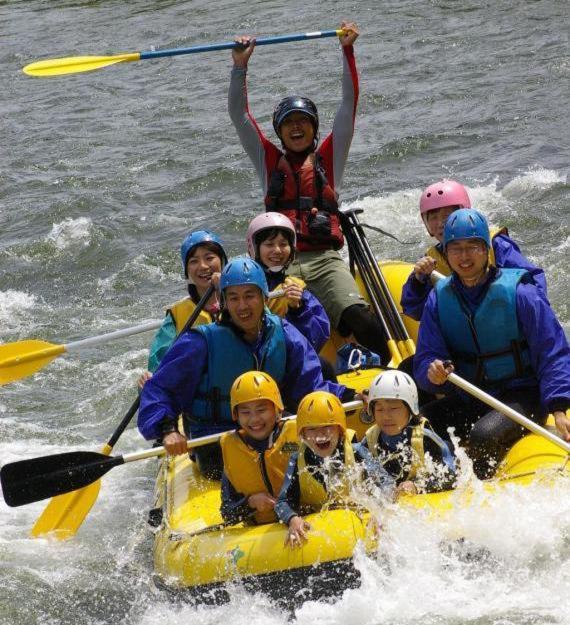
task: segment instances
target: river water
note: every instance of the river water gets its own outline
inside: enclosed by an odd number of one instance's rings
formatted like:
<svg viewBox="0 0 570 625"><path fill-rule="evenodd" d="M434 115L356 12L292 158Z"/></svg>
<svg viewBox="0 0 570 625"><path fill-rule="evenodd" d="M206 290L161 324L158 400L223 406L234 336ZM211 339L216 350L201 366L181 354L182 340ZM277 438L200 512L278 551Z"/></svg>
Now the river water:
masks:
<svg viewBox="0 0 570 625"><path fill-rule="evenodd" d="M367 220L414 244L404 246L373 233L369 236L379 258L415 260L428 243L416 209L420 188L445 175L467 183L475 202L497 224L505 225L533 261L546 267L550 299L567 330L570 325L568 255L570 238L568 166L570 140L567 119L570 69L567 5L563 0L478 2L474 0L421 0L278 2L274 0L181 2L30 0L0 2L2 122L0 161L0 340L8 342L34 337L61 344L162 316L163 307L183 295L177 247L189 229L208 227L223 235L230 253L243 253L246 223L261 209L257 180L238 143L225 108L231 55L221 52L120 65L98 72L47 80L31 79L19 71L24 64L42 58L182 46L231 40L235 33L280 34L336 27L342 18L354 18L363 30L355 51L363 85L357 124L342 191L343 202L364 207ZM378 558L357 557L363 585L334 602L310 601L292 614L263 595L250 595L236 585L229 606L199 607L171 599L152 584L151 534L144 523L154 483L155 464L138 462L114 470L105 477L99 500L76 537L67 543L30 539L27 532L43 509L43 502L13 509L0 502L0 621L2 625L60 624L197 625L227 621L237 625L301 623L523 625L570 622L570 485L513 491L454 514L448 524L393 512L382 518L385 535ZM149 335L139 335L57 360L37 374L0 389L0 463L77 449L99 449L135 397L134 385L145 364ZM249 81L250 107L270 136L270 114L277 99L292 92L306 94L319 104L324 131L329 130L339 98L340 53L334 39L259 48L252 59ZM146 445L132 426L115 447L120 454ZM445 541L459 527L469 540L467 547Z"/></svg>

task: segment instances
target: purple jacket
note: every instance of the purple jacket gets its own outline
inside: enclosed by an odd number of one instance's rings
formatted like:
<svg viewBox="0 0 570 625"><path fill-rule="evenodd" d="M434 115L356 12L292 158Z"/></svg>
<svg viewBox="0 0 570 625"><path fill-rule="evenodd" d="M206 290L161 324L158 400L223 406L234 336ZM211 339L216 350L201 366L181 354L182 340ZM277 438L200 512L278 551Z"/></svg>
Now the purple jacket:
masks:
<svg viewBox="0 0 570 625"><path fill-rule="evenodd" d="M546 280L543 269L532 264L521 252L517 244L506 234L499 234L493 238L492 243L495 256L496 266L500 268L518 268L525 269L530 273L538 288L542 290L545 296L547 292ZM413 271L402 289L401 303L404 313L415 320L420 321L429 294L433 287L429 279L423 282L416 279ZM438 244L439 249L442 244Z"/></svg>

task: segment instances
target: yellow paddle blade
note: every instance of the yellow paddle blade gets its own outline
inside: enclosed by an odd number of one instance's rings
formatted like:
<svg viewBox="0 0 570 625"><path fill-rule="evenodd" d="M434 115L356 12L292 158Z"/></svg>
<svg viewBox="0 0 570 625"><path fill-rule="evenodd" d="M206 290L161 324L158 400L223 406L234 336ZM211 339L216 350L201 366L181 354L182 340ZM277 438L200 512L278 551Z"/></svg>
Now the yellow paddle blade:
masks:
<svg viewBox="0 0 570 625"><path fill-rule="evenodd" d="M394 368L398 368L398 365L402 362L403 358L398 348L396 341L391 339L386 342L392 358L388 364L389 367Z"/></svg>
<svg viewBox="0 0 570 625"><path fill-rule="evenodd" d="M65 353L66 349L64 345L58 345L39 340L25 340L3 345L0 345L0 385L6 384L13 381L29 376L41 369L59 355Z"/></svg>
<svg viewBox="0 0 570 625"><path fill-rule="evenodd" d="M411 356L415 355L415 342L410 338L405 340L398 342L398 348L404 359Z"/></svg>
<svg viewBox="0 0 570 625"><path fill-rule="evenodd" d="M23 72L30 76L41 77L46 77L91 71L100 69L117 63L124 62L136 61L140 60L140 52L134 53L127 53L111 56L82 56L51 59L35 62L28 65L23 68Z"/></svg>
<svg viewBox="0 0 570 625"><path fill-rule="evenodd" d="M75 535L96 501L101 487L101 480L97 481L81 489L52 498L30 531L30 535L35 538L44 537L48 535L59 540L67 540ZM101 453L109 455L113 448L106 444Z"/></svg>

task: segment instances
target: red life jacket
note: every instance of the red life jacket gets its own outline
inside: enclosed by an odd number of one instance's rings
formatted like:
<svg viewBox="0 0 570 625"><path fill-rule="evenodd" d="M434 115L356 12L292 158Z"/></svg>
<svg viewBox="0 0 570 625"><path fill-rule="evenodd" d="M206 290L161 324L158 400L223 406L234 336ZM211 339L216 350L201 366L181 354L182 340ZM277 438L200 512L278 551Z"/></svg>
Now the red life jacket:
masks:
<svg viewBox="0 0 570 625"><path fill-rule="evenodd" d="M298 251L317 251L329 249L340 249L345 242L341 228L338 209L337 194L327 181L319 153L310 153L296 173L285 155L281 156L275 170L271 172L267 194L265 200L266 210L279 212L288 217L295 226ZM316 214L311 210L317 208Z"/></svg>

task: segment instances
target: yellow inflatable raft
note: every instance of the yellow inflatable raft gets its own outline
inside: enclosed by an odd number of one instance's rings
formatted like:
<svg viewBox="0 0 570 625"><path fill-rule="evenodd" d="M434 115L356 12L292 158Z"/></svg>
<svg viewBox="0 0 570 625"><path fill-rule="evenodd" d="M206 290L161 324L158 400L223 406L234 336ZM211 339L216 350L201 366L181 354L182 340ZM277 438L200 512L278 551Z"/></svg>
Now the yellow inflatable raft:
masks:
<svg viewBox="0 0 570 625"><path fill-rule="evenodd" d="M351 582L344 577L351 568L341 566L349 564L359 540L367 551L373 550L378 533L367 511L332 509L307 516L312 528L308 542L300 549L285 548L286 528L281 524L224 526L220 514L220 484L202 477L187 456L163 461L159 473L156 492L156 506L161 512L161 522L155 533L154 556L155 570L162 582L171 587L203 588L237 579L254 581L264 588L277 579L280 585L284 573L295 572L298 581L321 569L329 572L335 567L342 571L344 587ZM556 445L531 433L514 445L501 465L495 478L484 483L484 488L490 492L498 491L508 484L528 485L539 476L543 480L554 479L562 474L570 475L568 457ZM454 491L404 497L399 504L415 508L427 508L437 516L444 515L456 506L468 506L472 492L468 490ZM352 413L351 422L358 418L358 414Z"/></svg>
<svg viewBox="0 0 570 625"><path fill-rule="evenodd" d="M331 509L307 516L312 528L309 540L301 549L284 548L286 528L281 524L225 526L220 515L220 483L203 478L187 455L164 459L161 463L156 486L155 507L151 516L155 530L154 557L155 571L162 585L175 589L185 588L199 590L202 597L207 589L223 588L226 583L236 579L255 588L285 590L289 602L295 593L292 582L299 591L320 579L325 591L339 587L339 577L344 588L358 583L358 576L351 564L355 548L360 543L368 551L374 550L379 533L366 510ZM568 456L555 445L542 437L531 434L522 439L512 448L499 468L496 477L483 485L486 490L493 492L513 483L527 485L539 475L551 478L569 473ZM415 508L426 508L436 516L447 513L456 506L468 506L471 494L468 490L409 496L399 500L399 505ZM399 302L402 287L412 268L410 264L398 262L379 262L395 303ZM380 369L366 369L339 375L339 382L358 390L366 389ZM361 437L369 426L369 418L359 409L347 414L348 426ZM411 338L416 340L418 323L403 317ZM329 346L331 361L342 341L337 335L335 345Z"/></svg>

